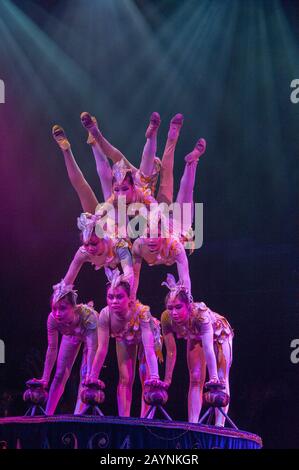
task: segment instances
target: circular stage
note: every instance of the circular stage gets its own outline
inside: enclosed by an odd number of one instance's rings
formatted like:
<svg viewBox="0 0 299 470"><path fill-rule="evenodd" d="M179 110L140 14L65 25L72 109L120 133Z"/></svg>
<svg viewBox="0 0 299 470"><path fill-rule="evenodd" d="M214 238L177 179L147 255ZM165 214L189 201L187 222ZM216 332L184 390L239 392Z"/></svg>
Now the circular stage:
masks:
<svg viewBox="0 0 299 470"><path fill-rule="evenodd" d="M49 417L42 416L32 417L15 417L0 419L0 448L5 449L124 449L262 449L262 440L259 436L245 431L206 425L199 425L183 422L154 420L134 418L104 417L63 415L58 415Z"/></svg>

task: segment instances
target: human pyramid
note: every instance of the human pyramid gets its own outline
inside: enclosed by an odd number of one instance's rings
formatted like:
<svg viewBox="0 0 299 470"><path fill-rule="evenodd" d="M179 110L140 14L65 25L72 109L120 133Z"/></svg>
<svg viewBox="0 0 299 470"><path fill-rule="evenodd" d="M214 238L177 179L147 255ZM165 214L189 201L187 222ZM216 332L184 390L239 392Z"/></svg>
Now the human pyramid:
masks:
<svg viewBox="0 0 299 470"><path fill-rule="evenodd" d="M203 390L223 389L229 396L229 372L232 360L232 344L233 332L226 318L214 312L202 302L196 302L192 299L188 260L185 248L190 236L194 209L193 192L198 161L206 149L206 141L202 138L198 140L194 148L185 158L185 167L176 201L173 196L173 178L174 154L184 119L182 114L177 114L171 119L162 161L156 157L158 131L161 120L157 112L152 113L145 135L146 139L139 169L134 167L120 151L111 145L103 135L95 118L85 111L81 116L81 122L88 132L88 142L94 155L104 198L101 204L84 177L73 155L70 143L62 127L55 125L51 133L62 152L70 181L80 200L83 211L78 219L81 243L62 281L54 286L51 301L51 311L47 319L48 345L42 379L32 379L35 384L49 390L46 408L46 415L53 415L63 392L81 345L84 344L77 401L74 413L79 415L82 410L82 391L91 384L97 384L103 388L104 384L99 378L107 355L110 338L115 338L119 377L117 392L118 415L122 417L130 416L132 393L137 357L139 364L139 373L142 386L141 417L145 417L149 406L144 399L144 384L157 384L166 389L171 385L177 355L176 338L184 338L187 343L187 363L189 371L188 420L193 423L198 422L202 404ZM177 265L178 283L170 273L163 284L169 289L165 302L165 310L159 320L152 315L149 307L138 300L138 289L141 267L143 259L151 266L160 264ZM104 267L108 280L106 300L108 304L98 313L91 304L77 303L77 292L74 288L74 284L83 264L88 262L95 266L96 271ZM171 230L165 234L162 229L165 218L159 210L149 211L162 203L169 205L175 202L180 208L187 204L191 209L191 223L187 230L174 231L175 220L170 221ZM114 235L107 228L112 219L114 228L119 226L119 201L124 201L127 222L136 214L136 204L143 209L143 217L138 219L143 228L142 236L129 237L133 234ZM162 349L163 342L166 350L164 381L160 380L158 362L163 360ZM216 409L215 424L224 427L225 417ZM51 374L56 362L56 370L51 383ZM209 381L205 383L206 369L208 369ZM151 231L153 224L156 231L154 237ZM159 175L160 183L157 192L156 188ZM59 333L62 337L59 347ZM228 405L223 409L227 414Z"/></svg>

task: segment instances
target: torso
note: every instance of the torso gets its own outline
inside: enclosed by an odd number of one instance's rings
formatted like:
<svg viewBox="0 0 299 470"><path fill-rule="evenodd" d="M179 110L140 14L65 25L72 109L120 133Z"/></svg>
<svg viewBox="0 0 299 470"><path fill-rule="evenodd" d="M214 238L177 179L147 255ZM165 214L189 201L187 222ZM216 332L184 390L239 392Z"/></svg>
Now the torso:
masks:
<svg viewBox="0 0 299 470"><path fill-rule="evenodd" d="M173 322L168 311L163 312L162 321L166 326L166 328L174 333L178 339L180 338L200 341L206 324L212 323L214 334L214 341L221 343L229 337L233 337L233 331L229 323L226 318L211 310L202 302L192 304L192 310L187 324L179 325Z"/></svg>
<svg viewBox="0 0 299 470"><path fill-rule="evenodd" d="M175 263L177 259L179 252L179 243L174 239L171 238L167 239L163 239L161 247L159 252L151 252L146 244L141 241L139 247L140 255L150 266L162 264L165 265L171 265Z"/></svg>
<svg viewBox="0 0 299 470"><path fill-rule="evenodd" d="M81 341L85 340L87 330L93 329L97 328L98 317L98 313L94 309L88 305L84 304L78 304L75 309L75 317L74 321L68 324L63 323L56 320L52 313L50 313L51 321L51 328L56 329L60 334L68 336L72 336L77 339Z"/></svg>
<svg viewBox="0 0 299 470"><path fill-rule="evenodd" d="M118 341L123 341L129 344L139 344L141 341L141 332L142 322L149 322L151 318L149 307L144 305L137 301L133 305L130 310L128 315L125 320L120 319L115 315L111 315L108 305L102 310L101 315L105 315L109 322L109 330L110 336L115 338L117 342Z"/></svg>

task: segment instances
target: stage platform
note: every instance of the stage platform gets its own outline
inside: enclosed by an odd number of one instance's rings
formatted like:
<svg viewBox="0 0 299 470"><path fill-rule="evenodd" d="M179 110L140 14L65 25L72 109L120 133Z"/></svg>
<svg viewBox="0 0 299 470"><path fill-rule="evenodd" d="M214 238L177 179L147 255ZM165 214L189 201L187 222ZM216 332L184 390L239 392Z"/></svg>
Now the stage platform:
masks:
<svg viewBox="0 0 299 470"><path fill-rule="evenodd" d="M197 425L184 422L155 420L131 418L105 417L62 415L47 417L15 417L0 419L0 448L5 449L103 449L247 449L261 449L262 441L260 437L248 432L226 428L222 428L206 425Z"/></svg>

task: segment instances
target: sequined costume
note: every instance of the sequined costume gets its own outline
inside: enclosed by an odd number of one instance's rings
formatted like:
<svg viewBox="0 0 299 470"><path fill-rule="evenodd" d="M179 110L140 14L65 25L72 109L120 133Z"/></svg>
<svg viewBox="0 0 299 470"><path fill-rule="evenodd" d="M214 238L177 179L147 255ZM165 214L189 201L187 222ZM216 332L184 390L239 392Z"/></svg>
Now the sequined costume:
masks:
<svg viewBox="0 0 299 470"><path fill-rule="evenodd" d="M172 319L169 311L165 310L161 317L161 325L167 351L167 360L166 381L171 382L176 353L175 341L172 339L174 334L178 339L181 338L187 340L187 346L192 345L188 350L193 351L188 360L190 378L188 407L189 411L189 420L193 422L197 422L201 407L203 386L205 378L206 361L203 352L203 346L202 341L204 336L212 325L213 335L213 343L217 366L218 377L225 385L225 389L226 393L230 394L229 380L229 372L232 362L232 341L234 334L232 329L226 318L208 308L203 302L197 303L190 303L190 315L187 322L183 324L179 324ZM216 410L216 420L215 424L219 426L224 426L225 418L220 412ZM223 411L228 412L228 405Z"/></svg>
<svg viewBox="0 0 299 470"><path fill-rule="evenodd" d="M120 321L110 310L108 306L103 309L100 314L99 325L99 347L94 362L92 373L92 377L98 379L108 351L109 340L110 336L116 339L116 350L118 359L119 373L118 398L119 416L130 416L131 398L132 388L134 379L136 358L138 352L140 377L143 385L145 379L152 379L159 378L157 356L161 358L161 342L159 321L153 318L148 307L138 302L132 302L125 321Z"/></svg>
<svg viewBox="0 0 299 470"><path fill-rule="evenodd" d="M98 314L90 305L82 304L77 304L74 309L74 321L70 324L59 322L54 316L52 312L49 314L47 323L48 339L48 347L44 366L44 370L42 379L45 383L49 384L52 371L57 358L56 372L51 385L46 409L46 413L50 415L54 414L57 405L63 393L65 385L69 377L72 368L81 346L83 343L84 347L81 368L81 381L90 375L94 358L97 350L98 344L97 334ZM79 389L75 413L80 409L81 403L80 396L81 386ZM63 335L58 352L58 342L59 334Z"/></svg>

